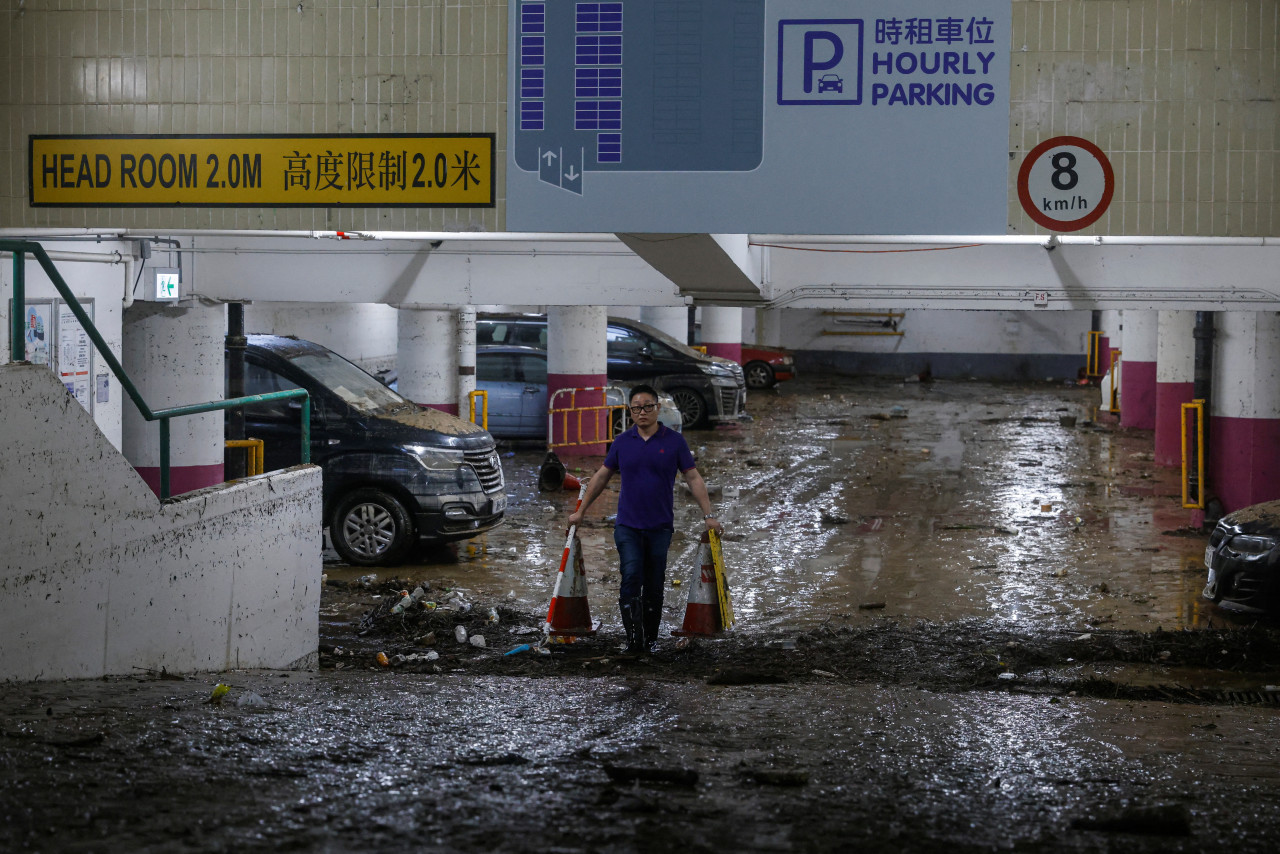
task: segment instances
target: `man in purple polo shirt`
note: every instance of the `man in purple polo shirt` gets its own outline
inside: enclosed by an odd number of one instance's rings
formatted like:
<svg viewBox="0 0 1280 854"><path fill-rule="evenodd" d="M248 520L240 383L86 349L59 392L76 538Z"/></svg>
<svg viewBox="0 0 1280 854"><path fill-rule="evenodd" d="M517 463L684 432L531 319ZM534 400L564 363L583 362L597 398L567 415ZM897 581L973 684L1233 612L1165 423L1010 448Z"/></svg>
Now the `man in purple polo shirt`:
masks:
<svg viewBox="0 0 1280 854"><path fill-rule="evenodd" d="M638 385L632 389L629 406L634 425L615 438L603 464L592 476L580 507L568 517L571 525L578 524L616 471L622 475L614 537L619 555L621 578L619 603L627 641L626 653L636 655L655 650L661 619L667 555L674 528L673 489L677 471L681 472L701 510L706 527L720 532L724 529L713 513L706 487L683 435L659 424L657 392L648 385Z"/></svg>

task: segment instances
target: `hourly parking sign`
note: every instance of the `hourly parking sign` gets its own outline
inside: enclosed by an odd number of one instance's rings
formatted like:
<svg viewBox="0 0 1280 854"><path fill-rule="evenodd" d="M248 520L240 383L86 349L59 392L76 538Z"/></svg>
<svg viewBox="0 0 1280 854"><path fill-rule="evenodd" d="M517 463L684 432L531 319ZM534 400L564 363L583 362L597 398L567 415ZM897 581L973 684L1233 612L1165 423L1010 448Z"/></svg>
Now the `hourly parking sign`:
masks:
<svg viewBox="0 0 1280 854"><path fill-rule="evenodd" d="M998 233L1006 231L1010 13L1008 0L644 0L560 3L544 0L511 0L507 227L514 230L853 233Z"/></svg>

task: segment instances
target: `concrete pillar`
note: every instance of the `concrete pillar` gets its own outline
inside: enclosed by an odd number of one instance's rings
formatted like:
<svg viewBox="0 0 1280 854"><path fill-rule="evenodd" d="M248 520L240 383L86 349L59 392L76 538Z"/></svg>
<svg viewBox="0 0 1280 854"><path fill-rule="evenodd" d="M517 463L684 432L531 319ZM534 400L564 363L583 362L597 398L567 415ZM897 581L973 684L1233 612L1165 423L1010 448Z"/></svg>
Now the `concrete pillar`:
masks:
<svg viewBox="0 0 1280 854"><path fill-rule="evenodd" d="M689 337L688 306L643 306L641 310L641 321L666 333L685 343L689 343Z"/></svg>
<svg viewBox="0 0 1280 854"><path fill-rule="evenodd" d="M458 366L457 325L453 311L445 308L400 307L397 318L398 380L397 388L400 394L421 405L458 415Z"/></svg>
<svg viewBox="0 0 1280 854"><path fill-rule="evenodd" d="M1218 313L1212 376L1211 409L1208 444L1210 493L1217 495L1228 512L1256 503L1280 498L1280 317L1274 312L1227 311Z"/></svg>
<svg viewBox="0 0 1280 854"><path fill-rule="evenodd" d="M1193 336L1196 312L1179 310L1159 310L1156 375L1156 399L1154 461L1159 465L1170 467L1181 465L1181 405L1192 400L1195 343Z"/></svg>
<svg viewBox="0 0 1280 854"><path fill-rule="evenodd" d="M1101 315L1101 328L1099 369L1102 376L1101 384L1102 388L1102 409L1107 409L1111 404L1110 383L1108 377L1111 367L1111 349L1122 349L1122 322L1123 312L1119 310L1102 310Z"/></svg>
<svg viewBox="0 0 1280 854"><path fill-rule="evenodd" d="M604 406L603 391L559 392L563 389L600 389L607 384L607 356L605 336L607 313L603 306L551 306L548 312L548 407L553 410L580 410L556 416L552 421L549 441L558 455L603 455L606 449L604 440L608 433L607 410L589 408Z"/></svg>
<svg viewBox="0 0 1280 854"><path fill-rule="evenodd" d="M224 345L226 308L137 302L124 312L122 365L151 411L224 399ZM224 482L224 413L220 411L170 419L170 495L176 495ZM123 453L157 495L160 490L160 423L146 421L131 402L123 408Z"/></svg>
<svg viewBox="0 0 1280 854"><path fill-rule="evenodd" d="M702 311L702 342L707 348L708 355L719 356L741 364L742 357L742 307L703 306Z"/></svg>
<svg viewBox="0 0 1280 854"><path fill-rule="evenodd" d="M460 414L466 419L471 411L470 394L476 390L476 312L474 306L464 306L457 309L456 315L458 368L457 373L457 398ZM478 424L481 420L479 410L474 419Z"/></svg>
<svg viewBox="0 0 1280 854"><path fill-rule="evenodd" d="M1158 312L1153 310L1130 310L1124 312L1124 338L1123 371L1121 382L1121 397L1123 401L1121 420L1121 426L1154 430L1156 421L1156 373L1158 330Z"/></svg>

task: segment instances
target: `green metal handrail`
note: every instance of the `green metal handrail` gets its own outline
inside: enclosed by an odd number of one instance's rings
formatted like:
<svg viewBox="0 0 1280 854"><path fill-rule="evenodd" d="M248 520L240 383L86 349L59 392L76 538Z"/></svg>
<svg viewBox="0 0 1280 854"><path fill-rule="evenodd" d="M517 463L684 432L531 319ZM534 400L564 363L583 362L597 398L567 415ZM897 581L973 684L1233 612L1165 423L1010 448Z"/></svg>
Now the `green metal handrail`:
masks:
<svg viewBox="0 0 1280 854"><path fill-rule="evenodd" d="M12 252L14 265L13 308L11 312L11 361L22 362L26 357L23 341L23 320L25 309L25 255L30 254L36 258L85 331L97 350L146 421L160 421L160 499L170 498L170 418L229 409L253 403L290 398L301 398L301 463L310 463L310 407L309 394L304 388L168 408L155 411L151 410L78 301L41 245L35 242L0 239L0 252Z"/></svg>

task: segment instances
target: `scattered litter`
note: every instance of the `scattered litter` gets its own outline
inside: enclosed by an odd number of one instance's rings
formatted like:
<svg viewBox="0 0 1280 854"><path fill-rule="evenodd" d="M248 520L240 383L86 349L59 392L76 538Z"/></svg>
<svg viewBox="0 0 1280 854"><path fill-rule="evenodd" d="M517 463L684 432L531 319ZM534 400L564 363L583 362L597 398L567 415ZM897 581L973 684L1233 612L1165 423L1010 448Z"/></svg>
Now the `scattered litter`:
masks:
<svg viewBox="0 0 1280 854"><path fill-rule="evenodd" d="M889 417L895 419L908 418L908 411L904 406L896 405L890 409Z"/></svg>
<svg viewBox="0 0 1280 854"><path fill-rule="evenodd" d="M737 499L740 495L740 488L735 485L733 486L727 486L723 487L723 497L727 499Z"/></svg>
<svg viewBox="0 0 1280 854"><path fill-rule="evenodd" d="M468 631L463 625L457 625L454 630L455 637L458 643L467 643L468 639Z"/></svg>
<svg viewBox="0 0 1280 854"><path fill-rule="evenodd" d="M495 608L489 608L488 611L487 618L488 622L495 624L499 623L499 617L498 613Z"/></svg>
<svg viewBox="0 0 1280 854"><path fill-rule="evenodd" d="M1162 660L1167 660L1172 656L1171 651L1167 650L1164 650L1159 653L1158 657Z"/></svg>
<svg viewBox="0 0 1280 854"><path fill-rule="evenodd" d="M1052 511L1053 507L1052 503L1041 503L1040 508L1041 512L1047 513Z"/></svg>
<svg viewBox="0 0 1280 854"><path fill-rule="evenodd" d="M782 649L793 649L797 648L797 641L793 638L784 638L767 642L767 647Z"/></svg>
<svg viewBox="0 0 1280 854"><path fill-rule="evenodd" d="M814 675L830 678L836 678L837 674L825 670L817 669L812 669L811 672Z"/></svg>
<svg viewBox="0 0 1280 854"><path fill-rule="evenodd" d="M672 582L672 586L677 587L681 586L682 584L682 580L680 579L673 579Z"/></svg>
<svg viewBox="0 0 1280 854"><path fill-rule="evenodd" d="M471 646L478 648L485 648L487 644L486 639L483 635L473 635L468 640Z"/></svg>
<svg viewBox="0 0 1280 854"><path fill-rule="evenodd" d="M377 583L378 578L377 574L370 574L359 577L357 581L363 588L370 588Z"/></svg>
<svg viewBox="0 0 1280 854"><path fill-rule="evenodd" d="M821 511L821 519L824 524L841 525L846 524L851 521L849 516L841 512L830 509L825 509Z"/></svg>
<svg viewBox="0 0 1280 854"><path fill-rule="evenodd" d="M266 707L268 704L264 698L255 692L247 692L239 697L236 703L237 707L246 708L253 708Z"/></svg>
<svg viewBox="0 0 1280 854"><path fill-rule="evenodd" d="M205 702L216 705L220 705L223 699L230 689L230 686L222 683L218 683L214 687L210 696Z"/></svg>
<svg viewBox="0 0 1280 854"><path fill-rule="evenodd" d="M1089 633L1085 633L1076 637L1075 640L1080 641L1086 641L1091 640L1093 634Z"/></svg>
<svg viewBox="0 0 1280 854"><path fill-rule="evenodd" d="M376 659L377 663L383 667L387 667L390 665L390 661L385 652L377 652Z"/></svg>
<svg viewBox="0 0 1280 854"><path fill-rule="evenodd" d="M430 661L434 661L440 659L440 654L434 650L429 651L423 656L425 660Z"/></svg>
<svg viewBox="0 0 1280 854"><path fill-rule="evenodd" d="M1003 672L998 675L998 679L1007 681L1017 679L1017 674L1010 672Z"/></svg>
<svg viewBox="0 0 1280 854"><path fill-rule="evenodd" d="M435 646L437 639L434 630L424 635L420 636L415 639L415 643L420 646Z"/></svg>

